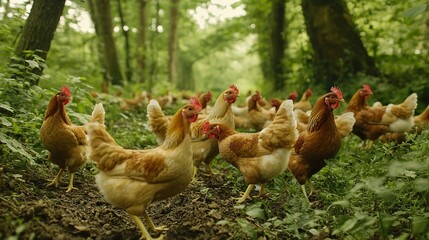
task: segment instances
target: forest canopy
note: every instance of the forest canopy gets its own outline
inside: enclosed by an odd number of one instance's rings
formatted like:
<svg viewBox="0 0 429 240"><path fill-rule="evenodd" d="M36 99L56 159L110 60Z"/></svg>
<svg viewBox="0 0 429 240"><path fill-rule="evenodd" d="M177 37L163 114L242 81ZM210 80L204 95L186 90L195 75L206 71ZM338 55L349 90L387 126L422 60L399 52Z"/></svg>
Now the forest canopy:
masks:
<svg viewBox="0 0 429 240"><path fill-rule="evenodd" d="M111 87L129 89L122 92L131 94L130 90L141 88L155 94L163 94L167 91L217 89L219 85L237 84L245 93L249 90L259 90L268 95L284 96L294 90L302 92L311 85L323 91L333 85L341 86L347 94L351 93L363 82L371 83L384 90L378 97L383 100L392 97L385 93L392 89L401 88L401 94L394 101L411 92L417 92L422 100L427 99L425 82L428 46L428 15L425 4L397 1L378 1L362 4L358 1L337 0L325 5L318 1L256 1L252 0L232 1L215 0L211 1L119 1L65 1L61 16L45 60L43 56L27 63L30 67L40 69L35 73L42 76L40 82L24 79L44 87L56 86L66 83L68 79L76 77L83 79L97 91L102 91L103 82ZM32 8L33 1L3 1L0 8L2 40L0 44L2 62L7 63L16 56L21 38L26 38L24 26ZM4 73L11 64L2 64L1 69Z"/></svg>

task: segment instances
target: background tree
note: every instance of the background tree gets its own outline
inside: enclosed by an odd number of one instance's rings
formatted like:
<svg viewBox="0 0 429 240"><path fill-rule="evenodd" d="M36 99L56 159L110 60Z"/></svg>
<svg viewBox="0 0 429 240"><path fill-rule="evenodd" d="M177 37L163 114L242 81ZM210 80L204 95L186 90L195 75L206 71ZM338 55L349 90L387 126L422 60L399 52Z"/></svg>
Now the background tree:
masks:
<svg viewBox="0 0 429 240"><path fill-rule="evenodd" d="M177 72L176 67L177 50L178 38L178 32L179 10L179 4L180 0L171 0L170 3L170 17L169 24L170 28L169 29L168 52L168 76L169 82L174 83L176 83Z"/></svg>
<svg viewBox="0 0 429 240"><path fill-rule="evenodd" d="M321 0L302 0L302 7L308 34L314 53L315 78L317 82L324 83L331 85L341 79L345 75L360 72L375 76L379 74L373 59L368 54L360 38L359 34L348 9L346 3L342 0L325 1Z"/></svg>
<svg viewBox="0 0 429 240"><path fill-rule="evenodd" d="M50 49L51 43L65 5L65 0L34 0L30 13L27 19L20 38L15 50L15 55L20 58L12 61L16 64L20 62L22 59L27 61L27 63L36 59L39 63L34 66L30 65L31 71L35 76L23 79L29 82L30 85L38 85L39 81L39 77L42 73L44 69L44 65L43 63L47 58L48 53ZM14 76L17 78L19 74Z"/></svg>
<svg viewBox="0 0 429 240"><path fill-rule="evenodd" d="M146 54L147 48L147 37L148 23L147 18L148 20L147 12L148 4L148 0L139 0L139 8L138 6L139 12L139 18L137 46L137 56L138 76L138 82L144 83L146 81L147 75L146 77L147 71L147 59L146 61L147 52Z"/></svg>
<svg viewBox="0 0 429 240"><path fill-rule="evenodd" d="M271 49L271 65L273 81L273 91L284 90L286 77L285 72L286 67L284 61L283 63L285 53L286 43L285 39L286 35L284 31L285 29L285 18L286 20L285 12L285 8L286 0L272 0L272 10Z"/></svg>
<svg viewBox="0 0 429 240"><path fill-rule="evenodd" d="M125 19L121 2L121 0L117 0L117 4L118 14L120 19L121 29L124 39L125 62L125 72L126 80L131 81L133 73L131 65L131 51L129 34L130 28L127 24L125 20Z"/></svg>
<svg viewBox="0 0 429 240"><path fill-rule="evenodd" d="M96 33L99 39L103 51L102 60L103 60L102 65L106 73L107 81L114 85L123 85L123 79L120 66L114 37L113 36L113 28L112 23L110 1L108 0L90 0L90 6L92 18L94 22Z"/></svg>

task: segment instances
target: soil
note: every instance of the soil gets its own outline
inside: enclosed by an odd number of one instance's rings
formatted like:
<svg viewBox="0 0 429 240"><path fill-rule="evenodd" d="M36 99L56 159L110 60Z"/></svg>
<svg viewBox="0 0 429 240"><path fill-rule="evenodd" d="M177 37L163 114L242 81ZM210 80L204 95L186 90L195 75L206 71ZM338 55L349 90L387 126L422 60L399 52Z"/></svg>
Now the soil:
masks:
<svg viewBox="0 0 429 240"><path fill-rule="evenodd" d="M0 167L0 239L16 236L8 239L123 239L139 239L141 235L140 231L128 215L122 210L114 207L105 201L97 188L94 179L95 166L91 163L86 163L75 176L73 185L79 189L66 193L65 189L68 181L68 174L63 175L60 187L46 187L47 179L52 179L59 169L51 164L26 166L23 171L14 169L5 165ZM211 176L204 175L204 171L199 171L197 177L198 181L190 184L185 191L174 197L158 202L152 203L148 209L148 213L156 225L165 225L170 229L164 232L166 239L221 239L250 238L241 231L237 224L228 224L238 218L243 218L258 224L257 220L248 217L241 207L237 207L236 200L232 198L240 195L237 189L244 191L246 187L244 182L235 169L226 166L226 170L217 168L218 174ZM272 201L271 211L276 212L281 217L281 202L285 200ZM154 238L160 234L149 231ZM234 176L231 178L231 170ZM260 239L266 238L260 235Z"/></svg>

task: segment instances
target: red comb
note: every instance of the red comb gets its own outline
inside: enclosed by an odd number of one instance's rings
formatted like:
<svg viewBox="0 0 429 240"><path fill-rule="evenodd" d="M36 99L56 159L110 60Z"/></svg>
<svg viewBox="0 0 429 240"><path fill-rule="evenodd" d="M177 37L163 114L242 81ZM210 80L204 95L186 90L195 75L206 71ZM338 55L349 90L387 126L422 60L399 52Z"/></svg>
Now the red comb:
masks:
<svg viewBox="0 0 429 240"><path fill-rule="evenodd" d="M367 84L363 84L363 88L367 91L372 93L371 87Z"/></svg>
<svg viewBox="0 0 429 240"><path fill-rule="evenodd" d="M190 99L190 103L195 106L198 110L201 110L202 109L202 105L200 103L195 97L191 97Z"/></svg>
<svg viewBox="0 0 429 240"><path fill-rule="evenodd" d="M232 89L238 96L239 92L239 91L237 87L233 84L230 85L230 89Z"/></svg>
<svg viewBox="0 0 429 240"><path fill-rule="evenodd" d="M334 86L335 87L331 87L330 91L336 94L338 98L343 98L343 95L341 91L338 87Z"/></svg>
<svg viewBox="0 0 429 240"><path fill-rule="evenodd" d="M210 127L210 124L207 120L203 125L202 129L202 133L204 134L207 133Z"/></svg>
<svg viewBox="0 0 429 240"><path fill-rule="evenodd" d="M61 88L61 92L67 95L67 96L71 96L71 92L68 87L64 86Z"/></svg>

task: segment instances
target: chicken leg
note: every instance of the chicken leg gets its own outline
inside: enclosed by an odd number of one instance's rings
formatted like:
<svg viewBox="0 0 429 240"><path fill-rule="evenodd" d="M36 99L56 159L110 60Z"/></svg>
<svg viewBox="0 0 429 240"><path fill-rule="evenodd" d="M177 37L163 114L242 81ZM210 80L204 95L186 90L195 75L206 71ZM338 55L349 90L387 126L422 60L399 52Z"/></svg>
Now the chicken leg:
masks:
<svg viewBox="0 0 429 240"><path fill-rule="evenodd" d="M164 226L156 227L149 216L145 210L143 213L143 216L150 229L155 232L165 231L168 230L168 227Z"/></svg>
<svg viewBox="0 0 429 240"><path fill-rule="evenodd" d="M58 187L61 177L63 173L64 169L61 168L53 180L47 180L51 182L45 186L48 186L55 185L53 186Z"/></svg>
<svg viewBox="0 0 429 240"><path fill-rule="evenodd" d="M237 203L242 203L246 201L247 200L251 200L250 195L250 194L254 187L254 184L249 184L245 192L240 199L239 197Z"/></svg>
<svg viewBox="0 0 429 240"><path fill-rule="evenodd" d="M301 188L308 203L311 204L308 197L305 187L305 184L303 184L302 183Z"/></svg>
<svg viewBox="0 0 429 240"><path fill-rule="evenodd" d="M259 192L258 197L262 197L263 193L264 195L265 188L265 184L261 184Z"/></svg>
<svg viewBox="0 0 429 240"><path fill-rule="evenodd" d="M131 215L131 217L134 221L140 230L141 230L142 234L140 239L153 240L149 233L143 224L143 223L139 217L135 215ZM164 235L162 235L158 238L157 239L159 240L164 239Z"/></svg>
<svg viewBox="0 0 429 240"><path fill-rule="evenodd" d="M69 192L74 189L77 190L77 188L73 186L74 174L76 173L70 173L69 182L69 184L67 188L66 192Z"/></svg>

